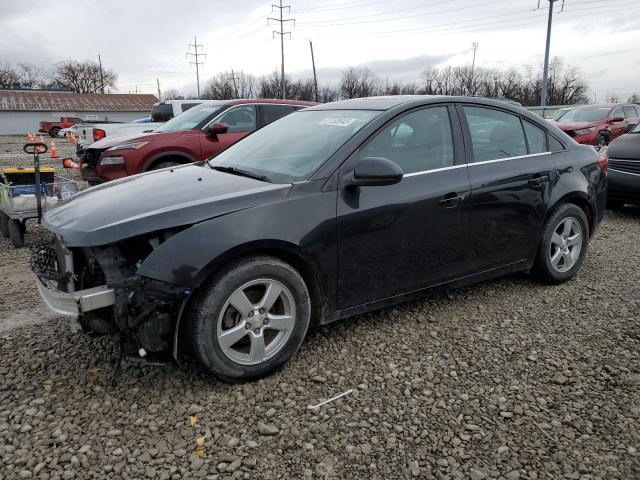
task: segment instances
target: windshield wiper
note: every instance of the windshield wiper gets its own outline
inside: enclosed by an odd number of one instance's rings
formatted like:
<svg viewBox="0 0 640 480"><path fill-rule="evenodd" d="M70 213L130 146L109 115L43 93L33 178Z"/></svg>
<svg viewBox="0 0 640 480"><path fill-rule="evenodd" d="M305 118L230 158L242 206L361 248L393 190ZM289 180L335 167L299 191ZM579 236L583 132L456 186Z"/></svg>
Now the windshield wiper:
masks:
<svg viewBox="0 0 640 480"><path fill-rule="evenodd" d="M258 180L271 183L271 180L266 176L245 170L235 167L216 165L210 166L212 169L223 172L255 179Z"/></svg>

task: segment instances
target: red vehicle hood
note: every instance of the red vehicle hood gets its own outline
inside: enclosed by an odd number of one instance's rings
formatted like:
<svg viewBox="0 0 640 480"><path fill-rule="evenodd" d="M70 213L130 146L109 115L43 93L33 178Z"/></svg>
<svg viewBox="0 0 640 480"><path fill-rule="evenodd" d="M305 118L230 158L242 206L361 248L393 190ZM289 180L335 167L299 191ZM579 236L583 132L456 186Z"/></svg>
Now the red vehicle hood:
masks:
<svg viewBox="0 0 640 480"><path fill-rule="evenodd" d="M593 127L597 126L601 122L569 122L563 123L559 122L555 122L555 125L562 130L566 132L567 131L575 130Z"/></svg>
<svg viewBox="0 0 640 480"><path fill-rule="evenodd" d="M117 145L137 141L153 140L159 136L163 136L163 138L179 137L184 132L167 132L165 133L141 133L132 135L113 137L108 137L91 144L88 148L95 149L107 149Z"/></svg>

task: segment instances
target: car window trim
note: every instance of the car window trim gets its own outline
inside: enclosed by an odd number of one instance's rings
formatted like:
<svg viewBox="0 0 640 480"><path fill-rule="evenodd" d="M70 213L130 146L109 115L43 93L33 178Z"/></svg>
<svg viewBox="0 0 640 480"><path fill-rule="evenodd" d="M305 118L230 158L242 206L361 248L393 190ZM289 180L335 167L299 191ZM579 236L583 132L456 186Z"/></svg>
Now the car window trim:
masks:
<svg viewBox="0 0 640 480"><path fill-rule="evenodd" d="M507 161L512 160L516 160L540 156L550 155L554 152L544 152L540 153L530 154L503 158L482 161L470 163L467 165L470 166L488 164Z"/></svg>

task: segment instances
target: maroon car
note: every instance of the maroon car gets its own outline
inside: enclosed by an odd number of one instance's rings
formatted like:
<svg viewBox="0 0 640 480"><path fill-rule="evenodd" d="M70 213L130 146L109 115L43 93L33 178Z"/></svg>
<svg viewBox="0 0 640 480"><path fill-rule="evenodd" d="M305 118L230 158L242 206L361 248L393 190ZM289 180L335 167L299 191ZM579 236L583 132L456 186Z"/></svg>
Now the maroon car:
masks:
<svg viewBox="0 0 640 480"><path fill-rule="evenodd" d="M311 102L287 100L255 99L249 100L245 99L202 103L173 118L152 132L123 137L107 138L89 145L81 155L81 167L82 177L92 185L144 172L207 159L215 155L259 128L291 113L316 104Z"/></svg>
<svg viewBox="0 0 640 480"><path fill-rule="evenodd" d="M579 106L568 110L556 120L556 125L579 143L599 147L607 144L621 135L627 132L640 122L640 105L630 104L600 104Z"/></svg>

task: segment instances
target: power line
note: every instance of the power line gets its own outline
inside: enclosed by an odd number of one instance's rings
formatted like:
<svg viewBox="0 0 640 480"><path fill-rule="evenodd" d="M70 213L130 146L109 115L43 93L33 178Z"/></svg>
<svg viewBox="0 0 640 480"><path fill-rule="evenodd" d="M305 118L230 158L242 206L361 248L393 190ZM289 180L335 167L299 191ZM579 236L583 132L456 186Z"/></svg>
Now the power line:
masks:
<svg viewBox="0 0 640 480"><path fill-rule="evenodd" d="M202 43L198 45L196 36L194 36L194 44L189 44L188 49L190 50L193 46L195 54L188 51L186 55L188 59L190 55L195 57L195 61L190 61L190 65L196 65L197 89L197 98L200 99L200 91L199 70L199 66L204 64L204 62L199 62L198 58L202 56L206 58L206 54L200 53L198 49L203 47Z"/></svg>
<svg viewBox="0 0 640 480"><path fill-rule="evenodd" d="M354 8L359 8L371 6L376 4L385 3L390 3L396 0L388 0L366 1L360 0L358 1L333 4L329 4L319 7L311 7L299 9L294 9L294 13L299 13L312 12L314 13L326 11L340 10Z"/></svg>
<svg viewBox="0 0 640 480"><path fill-rule="evenodd" d="M284 63L284 36L288 34L291 38L291 32L284 32L284 22L294 22L295 27L295 19L283 19L283 9L288 9L289 14L291 7L282 5L282 0L279 0L279 5L272 4L272 13L274 8L279 9L279 19L270 17L267 20L268 23L271 20L279 22L280 26L280 32L273 30L273 38L275 38L275 35L279 35L281 42L281 92L282 100L286 98L285 78Z"/></svg>

